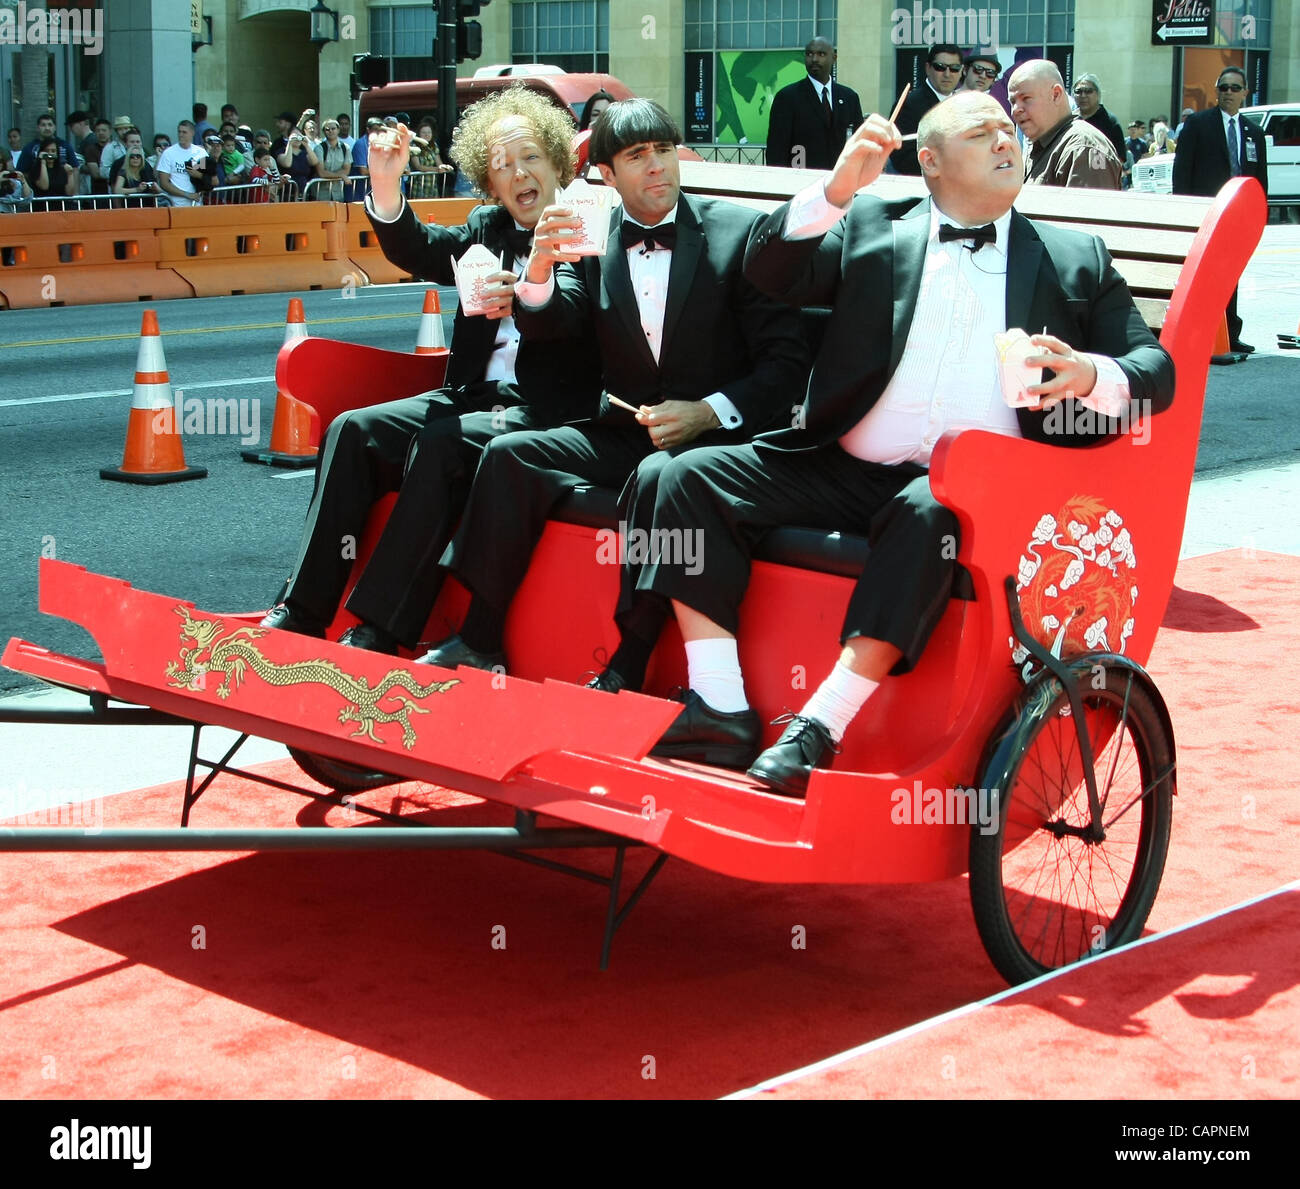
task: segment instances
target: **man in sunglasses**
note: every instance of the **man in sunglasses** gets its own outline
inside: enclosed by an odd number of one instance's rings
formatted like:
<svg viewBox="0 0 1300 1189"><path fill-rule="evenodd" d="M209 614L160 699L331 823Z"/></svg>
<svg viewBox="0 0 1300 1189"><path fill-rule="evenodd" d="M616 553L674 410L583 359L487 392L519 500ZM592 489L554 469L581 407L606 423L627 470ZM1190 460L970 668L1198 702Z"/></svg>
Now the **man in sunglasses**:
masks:
<svg viewBox="0 0 1300 1189"><path fill-rule="evenodd" d="M1001 73L1001 66L994 55L972 52L965 60L958 90L972 90L982 93L988 92Z"/></svg>
<svg viewBox="0 0 1300 1189"><path fill-rule="evenodd" d="M1025 183L1116 190L1121 188L1123 165L1110 142L1101 132L1072 112L1059 69L1050 60L1038 59L1024 63L1011 75L1008 87L1012 119L1032 144L1025 163Z"/></svg>
<svg viewBox="0 0 1300 1189"><path fill-rule="evenodd" d="M900 134L906 136L917 131L921 118L934 106L950 97L956 91L963 69L962 51L954 44L944 43L931 46L928 51L924 71L925 77L910 92L895 122ZM890 165L896 173L920 176L922 172L918 159L916 141L905 140L890 156Z"/></svg>
<svg viewBox="0 0 1300 1189"><path fill-rule="evenodd" d="M1175 194L1214 196L1231 177L1254 176L1267 193L1266 143L1263 130L1238 112L1246 98L1246 81L1244 73L1236 67L1225 67L1217 81L1218 106L1186 117L1178 137L1173 167L1172 188ZM1242 321L1237 314L1237 293L1235 288L1226 310L1231 351L1249 355L1255 348L1241 340Z"/></svg>
<svg viewBox="0 0 1300 1189"><path fill-rule="evenodd" d="M1102 92L1099 80L1095 74L1086 73L1078 76L1072 90L1079 117L1086 121L1108 138L1121 162L1125 161L1127 151L1122 127L1119 122L1101 103Z"/></svg>

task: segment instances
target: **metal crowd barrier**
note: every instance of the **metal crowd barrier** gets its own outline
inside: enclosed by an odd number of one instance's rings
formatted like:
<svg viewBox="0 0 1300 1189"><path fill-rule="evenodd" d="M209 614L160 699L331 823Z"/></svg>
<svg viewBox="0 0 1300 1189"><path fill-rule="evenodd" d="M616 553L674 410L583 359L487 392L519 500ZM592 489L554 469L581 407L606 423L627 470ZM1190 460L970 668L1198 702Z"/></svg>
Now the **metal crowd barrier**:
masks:
<svg viewBox="0 0 1300 1189"><path fill-rule="evenodd" d="M688 144L683 146L698 154L705 161L739 164L762 165L766 163L766 145L747 145L713 143L711 144Z"/></svg>
<svg viewBox="0 0 1300 1189"><path fill-rule="evenodd" d="M166 196L161 191L147 195L83 195L71 196L35 195L31 198L19 200L19 209L32 212L61 211L66 212L117 209L138 209L156 207Z"/></svg>
<svg viewBox="0 0 1300 1189"><path fill-rule="evenodd" d="M242 205L260 203L297 201L299 197L296 180L282 173L279 185L262 180L253 183L219 186L204 193L203 206L223 205Z"/></svg>

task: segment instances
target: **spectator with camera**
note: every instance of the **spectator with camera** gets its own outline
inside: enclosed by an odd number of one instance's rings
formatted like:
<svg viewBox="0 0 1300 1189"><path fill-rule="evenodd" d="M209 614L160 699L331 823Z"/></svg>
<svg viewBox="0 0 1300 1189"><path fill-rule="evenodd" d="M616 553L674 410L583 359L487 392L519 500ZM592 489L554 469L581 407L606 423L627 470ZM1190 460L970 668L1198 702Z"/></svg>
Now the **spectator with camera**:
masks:
<svg viewBox="0 0 1300 1189"><path fill-rule="evenodd" d="M285 149L276 157L276 162L282 172L294 181L299 197L304 193L308 182L316 175L316 169L319 159L309 137L304 130L294 127L285 138Z"/></svg>
<svg viewBox="0 0 1300 1189"><path fill-rule="evenodd" d="M51 136L41 141L33 164L25 173L35 197L42 198L71 197L77 194L80 179L76 167L70 168L61 157L58 139ZM67 209L64 203L55 204L47 203L42 206Z"/></svg>
<svg viewBox="0 0 1300 1189"><path fill-rule="evenodd" d="M11 211L19 209L19 204L24 204L33 196L25 175L14 168L14 162L8 149L0 148L0 211Z"/></svg>
<svg viewBox="0 0 1300 1189"><path fill-rule="evenodd" d="M158 183L169 199L170 205L179 207L200 205L202 201L201 191L210 188L210 182L206 181L208 154L202 146L194 143L195 125L192 120L181 120L177 127L177 141L159 156L155 173Z"/></svg>
<svg viewBox="0 0 1300 1189"><path fill-rule="evenodd" d="M153 153L145 159L151 168L157 173L158 169L158 160L161 155L172 143L170 137L163 133L157 133L153 140Z"/></svg>
<svg viewBox="0 0 1300 1189"><path fill-rule="evenodd" d="M137 129L126 135L127 141L124 158L113 166L111 179L112 193L139 201L128 204L150 207L156 206L159 189L154 172L145 160L141 135Z"/></svg>
<svg viewBox="0 0 1300 1189"><path fill-rule="evenodd" d="M76 172L80 164L77 154L71 146L55 136L55 118L52 112L46 112L39 117L37 123L37 136L23 148L17 158L16 168L30 177L30 168L35 163L43 143L48 140L53 140L62 163Z"/></svg>

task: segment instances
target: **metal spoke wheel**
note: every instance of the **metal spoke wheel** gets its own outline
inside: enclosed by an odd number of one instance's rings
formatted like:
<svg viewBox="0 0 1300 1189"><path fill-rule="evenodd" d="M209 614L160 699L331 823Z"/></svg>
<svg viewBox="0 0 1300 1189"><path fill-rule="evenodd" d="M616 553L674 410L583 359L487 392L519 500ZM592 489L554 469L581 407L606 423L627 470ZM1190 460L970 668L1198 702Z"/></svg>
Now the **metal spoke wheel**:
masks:
<svg viewBox="0 0 1300 1189"><path fill-rule="evenodd" d="M1145 925L1162 877L1170 833L1174 779L1174 742L1164 714L1142 680L1122 665L1102 664L1081 671L1080 686L1100 809L1101 837L1093 822L1078 731L1068 696L1055 679L1042 678L992 753L981 788L998 790L994 824L973 828L970 852L970 888L976 924L992 962L1012 985L1137 938Z"/></svg>

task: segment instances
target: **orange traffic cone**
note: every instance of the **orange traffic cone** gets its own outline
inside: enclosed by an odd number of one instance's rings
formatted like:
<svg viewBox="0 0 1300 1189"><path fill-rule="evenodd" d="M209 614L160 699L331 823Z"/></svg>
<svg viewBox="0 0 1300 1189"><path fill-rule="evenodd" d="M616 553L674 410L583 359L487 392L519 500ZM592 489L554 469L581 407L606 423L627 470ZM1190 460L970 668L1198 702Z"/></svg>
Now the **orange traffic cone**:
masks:
<svg viewBox="0 0 1300 1189"><path fill-rule="evenodd" d="M155 311L149 308L143 312L142 326L122 468L101 468L100 475L104 479L151 485L207 477L206 467L186 467L181 437Z"/></svg>
<svg viewBox="0 0 1300 1189"><path fill-rule="evenodd" d="M1226 317L1226 313L1219 325L1210 363L1220 365L1229 365L1243 361L1247 355L1232 352Z"/></svg>
<svg viewBox="0 0 1300 1189"><path fill-rule="evenodd" d="M308 405L277 391L269 448L264 450L254 448L241 450L241 456L245 461L289 468L299 468L314 465L318 453L317 447L310 445L311 427L311 413ZM289 303L284 340L285 344L308 336L302 300L294 297Z"/></svg>
<svg viewBox="0 0 1300 1189"><path fill-rule="evenodd" d="M442 353L447 351L441 316L439 295L435 289L428 289L426 293L418 333L415 355Z"/></svg>

